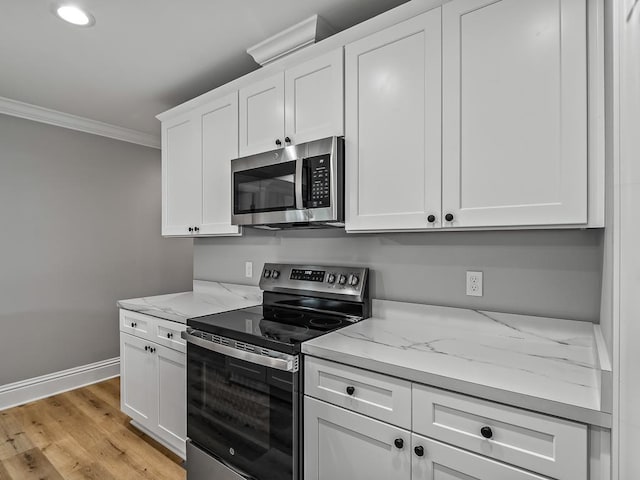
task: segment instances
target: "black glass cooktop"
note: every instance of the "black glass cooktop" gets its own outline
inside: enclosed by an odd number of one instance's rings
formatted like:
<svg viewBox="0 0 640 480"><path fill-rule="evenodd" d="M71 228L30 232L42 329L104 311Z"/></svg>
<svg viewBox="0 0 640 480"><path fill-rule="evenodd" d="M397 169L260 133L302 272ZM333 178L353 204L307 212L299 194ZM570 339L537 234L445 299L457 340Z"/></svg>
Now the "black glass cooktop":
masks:
<svg viewBox="0 0 640 480"><path fill-rule="evenodd" d="M352 322L342 316L270 306L257 306L190 319L186 324L195 329L283 352L290 353L296 353L300 351L300 343L324 334L328 332L351 324Z"/></svg>

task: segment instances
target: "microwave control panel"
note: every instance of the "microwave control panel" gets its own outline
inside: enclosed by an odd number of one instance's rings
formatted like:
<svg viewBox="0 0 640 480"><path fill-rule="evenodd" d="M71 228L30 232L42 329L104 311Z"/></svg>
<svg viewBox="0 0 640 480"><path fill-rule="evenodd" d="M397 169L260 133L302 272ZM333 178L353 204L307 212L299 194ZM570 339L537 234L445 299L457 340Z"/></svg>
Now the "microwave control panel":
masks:
<svg viewBox="0 0 640 480"><path fill-rule="evenodd" d="M307 205L308 208L317 208L328 207L331 205L330 198L331 193L330 188L330 180L331 176L330 165L330 155L319 155L321 156L312 157L305 159L307 163L310 179L309 185L310 189Z"/></svg>

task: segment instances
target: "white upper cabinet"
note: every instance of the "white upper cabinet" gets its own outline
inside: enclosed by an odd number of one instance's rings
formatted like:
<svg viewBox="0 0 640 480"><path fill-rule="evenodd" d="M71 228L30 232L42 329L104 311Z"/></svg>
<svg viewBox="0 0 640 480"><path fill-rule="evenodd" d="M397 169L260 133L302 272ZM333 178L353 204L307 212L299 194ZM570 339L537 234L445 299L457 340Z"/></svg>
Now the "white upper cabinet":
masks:
<svg viewBox="0 0 640 480"><path fill-rule="evenodd" d="M343 121L344 104L343 85L343 49L341 48L285 71L285 138L288 137L292 143L301 143L331 136L340 136L344 134Z"/></svg>
<svg viewBox="0 0 640 480"><path fill-rule="evenodd" d="M183 115L162 123L162 234L166 236L177 235L185 235L189 233L188 228L192 228L200 222L199 214L201 194L201 163L199 158L198 137L198 120L192 115Z"/></svg>
<svg viewBox="0 0 640 480"><path fill-rule="evenodd" d="M284 144L284 75L282 72L253 84L240 90L240 146L239 151L240 157L274 149Z"/></svg>
<svg viewBox="0 0 640 480"><path fill-rule="evenodd" d="M231 225L230 160L238 156L238 94L235 92L210 102L199 108L171 119L162 122L163 144L162 148L163 196L162 210L163 214L162 232L164 236L239 235L239 227Z"/></svg>
<svg viewBox="0 0 640 480"><path fill-rule="evenodd" d="M248 86L240 90L240 157L275 149L280 147L335 135L339 136L343 134L343 52L340 48Z"/></svg>
<svg viewBox="0 0 640 480"><path fill-rule="evenodd" d="M586 224L587 215L587 29L585 0L456 0L443 5L443 215L452 214L453 222L445 222L444 227L496 227L568 224Z"/></svg>
<svg viewBox="0 0 640 480"><path fill-rule="evenodd" d="M238 94L235 92L209 104L198 112L201 130L201 143L202 153L201 158L202 198L200 230L201 235L239 235L239 227L231 224L231 160L238 157Z"/></svg>
<svg viewBox="0 0 640 480"><path fill-rule="evenodd" d="M369 230L422 229L438 227L441 222L441 9L438 8L345 46L345 117L346 227L348 231Z"/></svg>

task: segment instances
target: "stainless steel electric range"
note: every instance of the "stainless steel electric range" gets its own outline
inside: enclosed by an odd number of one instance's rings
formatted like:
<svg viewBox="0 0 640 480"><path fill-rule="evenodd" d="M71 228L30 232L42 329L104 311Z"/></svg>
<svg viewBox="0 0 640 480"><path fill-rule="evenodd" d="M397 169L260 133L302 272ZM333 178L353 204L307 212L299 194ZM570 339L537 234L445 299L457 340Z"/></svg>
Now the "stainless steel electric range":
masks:
<svg viewBox="0 0 640 480"><path fill-rule="evenodd" d="M191 319L183 336L187 341L187 480L298 480L302 478L302 409L303 405L301 343L368 317L370 313L370 301L368 289L368 269L350 267L265 264L259 285L264 292L263 305Z"/></svg>

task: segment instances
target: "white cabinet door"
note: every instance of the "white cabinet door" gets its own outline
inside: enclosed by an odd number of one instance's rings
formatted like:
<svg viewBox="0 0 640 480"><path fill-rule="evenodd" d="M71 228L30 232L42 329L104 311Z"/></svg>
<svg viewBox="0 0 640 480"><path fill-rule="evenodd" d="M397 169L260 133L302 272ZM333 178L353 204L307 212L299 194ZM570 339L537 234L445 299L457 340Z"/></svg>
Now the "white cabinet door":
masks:
<svg viewBox="0 0 640 480"><path fill-rule="evenodd" d="M550 480L546 477L540 476L448 445L423 437L413 434L412 439L412 480ZM382 477L370 477L374 478L384 478Z"/></svg>
<svg viewBox="0 0 640 480"><path fill-rule="evenodd" d="M155 398L156 393L153 383L154 358L147 352L150 341L124 333L120 333L121 375L121 410L133 419L144 425L154 421L155 415Z"/></svg>
<svg viewBox="0 0 640 480"><path fill-rule="evenodd" d="M185 456L186 426L186 354L158 345L153 353L155 368L155 382L157 386L157 432L162 438Z"/></svg>
<svg viewBox="0 0 640 480"><path fill-rule="evenodd" d="M238 93L235 92L209 104L200 110L198 116L200 121L202 157L201 183L202 197L201 209L202 215L199 221L199 235L232 235L241 233L239 227L231 224L231 159L238 157Z"/></svg>
<svg viewBox="0 0 640 480"><path fill-rule="evenodd" d="M453 222L445 222L445 227L581 224L587 222L587 32L585 0L456 0L443 5L443 215L453 214Z"/></svg>
<svg viewBox="0 0 640 480"><path fill-rule="evenodd" d="M190 235L189 228L199 225L201 214L201 164L199 142L198 124L197 119L193 114L189 114L162 123L162 234L167 236L178 235L182 236Z"/></svg>
<svg viewBox="0 0 640 480"><path fill-rule="evenodd" d="M275 149L279 147L276 142L280 142L280 146L284 146L284 73L280 73L265 79L240 90L239 95L240 110L239 115L240 122L239 129L240 142L239 149L240 157Z"/></svg>
<svg viewBox="0 0 640 480"><path fill-rule="evenodd" d="M441 9L438 8L348 45L345 50L345 150L346 188L346 229L350 231L427 229L441 226ZM430 214L434 217L432 222L427 221Z"/></svg>
<svg viewBox="0 0 640 480"><path fill-rule="evenodd" d="M304 402L304 480L369 480L373 479L396 480L411 480L410 433L405 430L343 409L315 399L305 396ZM402 442L401 449L395 445L395 441Z"/></svg>
<svg viewBox="0 0 640 480"><path fill-rule="evenodd" d="M285 136L290 139L292 143L301 143L331 136L340 136L344 134L343 120L344 106L343 97L343 49L341 48L285 71Z"/></svg>

